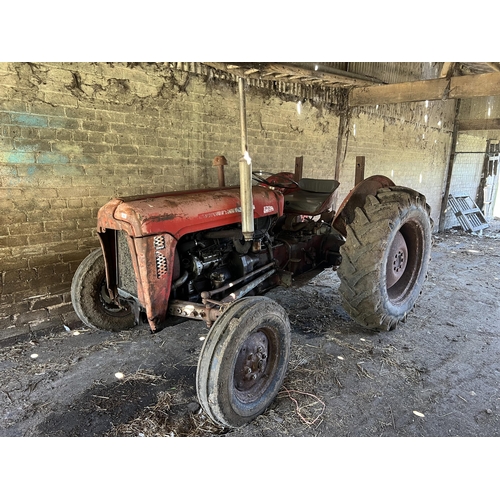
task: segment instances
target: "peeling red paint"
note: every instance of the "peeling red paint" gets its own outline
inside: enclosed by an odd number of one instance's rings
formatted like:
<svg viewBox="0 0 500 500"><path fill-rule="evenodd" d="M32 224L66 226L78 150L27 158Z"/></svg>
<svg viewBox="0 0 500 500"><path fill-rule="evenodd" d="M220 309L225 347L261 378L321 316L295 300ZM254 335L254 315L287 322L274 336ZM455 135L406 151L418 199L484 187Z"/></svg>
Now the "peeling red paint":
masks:
<svg viewBox="0 0 500 500"><path fill-rule="evenodd" d="M124 198L113 200L100 209L98 217L98 228L107 228L122 229L128 232L131 236L138 237L163 233L167 232L177 239L188 233L240 222L241 218L240 193L239 188L217 188L208 190L188 191L138 197ZM283 215L283 196L279 191L275 191L256 185L253 190L254 215L255 219L274 214Z"/></svg>

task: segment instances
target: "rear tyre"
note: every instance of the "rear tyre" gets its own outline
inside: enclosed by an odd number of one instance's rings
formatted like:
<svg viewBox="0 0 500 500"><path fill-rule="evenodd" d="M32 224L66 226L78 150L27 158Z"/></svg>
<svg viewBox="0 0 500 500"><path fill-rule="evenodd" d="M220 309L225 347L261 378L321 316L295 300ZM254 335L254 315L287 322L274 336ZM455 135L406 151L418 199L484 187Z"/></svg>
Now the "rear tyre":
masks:
<svg viewBox="0 0 500 500"><path fill-rule="evenodd" d="M275 398L284 380L288 363L290 347L290 326L287 314L277 303L267 297L257 296L244 298L236 301L219 317L210 330L200 355L196 378L197 393L201 406L212 420L221 426L234 428L243 426L265 411Z"/></svg>
<svg viewBox="0 0 500 500"><path fill-rule="evenodd" d="M71 296L73 306L79 318L84 324L92 328L111 331L118 331L132 328L136 322L134 314L129 305L118 306L111 301L107 291L104 260L101 249L96 249L85 258L77 269L72 281Z"/></svg>
<svg viewBox="0 0 500 500"><path fill-rule="evenodd" d="M413 308L421 292L427 273L431 250L432 224L430 217L430 209L423 195L409 188L396 186L380 189L375 196L369 195L366 199L364 206L356 208L354 220L347 227L346 243L341 247L342 263L338 271L341 282L339 289L343 307L356 322L367 328L378 330L393 330L401 320L402 322Z"/></svg>

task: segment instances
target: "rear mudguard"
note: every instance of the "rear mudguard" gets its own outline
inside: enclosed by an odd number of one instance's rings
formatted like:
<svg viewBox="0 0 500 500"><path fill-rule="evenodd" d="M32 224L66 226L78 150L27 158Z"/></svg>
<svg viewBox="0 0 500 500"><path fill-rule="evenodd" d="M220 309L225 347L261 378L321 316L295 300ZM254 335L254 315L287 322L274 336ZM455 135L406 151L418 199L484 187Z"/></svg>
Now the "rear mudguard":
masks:
<svg viewBox="0 0 500 500"><path fill-rule="evenodd" d="M379 189L395 185L393 181L389 178L381 175L374 175L358 183L350 192L338 209L332 224L334 228L338 231L345 237L347 236L346 226L350 224L354 219L356 207L360 207L364 206L367 195L375 195Z"/></svg>

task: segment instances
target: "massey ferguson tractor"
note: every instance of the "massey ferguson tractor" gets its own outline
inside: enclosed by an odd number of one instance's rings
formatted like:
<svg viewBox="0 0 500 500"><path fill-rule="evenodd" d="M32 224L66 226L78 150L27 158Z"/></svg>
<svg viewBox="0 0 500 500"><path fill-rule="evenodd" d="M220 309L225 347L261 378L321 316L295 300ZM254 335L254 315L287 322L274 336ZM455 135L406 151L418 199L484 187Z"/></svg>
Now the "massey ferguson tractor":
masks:
<svg viewBox="0 0 500 500"><path fill-rule="evenodd" d="M199 356L196 377L196 390L201 407L215 423L230 428L244 425L266 410L278 393L286 373L290 348L290 324L285 310L275 301L265 296L265 292L279 285L290 285L295 276L328 268L338 269L342 305L354 321L367 328L381 331L394 329L414 307L426 277L430 253L432 224L429 207L423 195L409 188L397 186L386 176L372 176L357 184L336 210L333 206L335 191L339 184L336 180L300 178L294 173L253 173L247 147L244 90L240 79L240 105L242 156L239 161L240 186L224 187L223 172L225 157L216 157L220 175L218 188L115 198L99 209L97 224L100 247L87 256L76 271L71 290L73 306L82 322L90 327L110 331L119 331L147 321L152 332L158 332L176 318L200 320L210 327Z"/></svg>

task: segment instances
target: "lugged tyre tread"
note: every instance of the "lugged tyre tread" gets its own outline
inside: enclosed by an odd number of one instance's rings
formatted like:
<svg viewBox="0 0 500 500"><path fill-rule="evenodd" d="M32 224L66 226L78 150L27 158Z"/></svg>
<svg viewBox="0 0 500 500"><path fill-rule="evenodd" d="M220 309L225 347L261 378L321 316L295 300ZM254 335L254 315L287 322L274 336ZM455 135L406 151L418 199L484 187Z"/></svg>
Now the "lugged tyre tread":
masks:
<svg viewBox="0 0 500 500"><path fill-rule="evenodd" d="M343 260L337 272L341 281L339 291L344 309L355 321L365 327L378 330L386 330L393 329L399 321L403 321L408 311L404 310L399 314L392 313L387 305L387 299L380 291L380 281L382 261L389 239L397 229L395 227L404 223L406 214L412 214L420 220L424 227L425 238L423 251L425 252L423 265L425 276L430 255L430 241L432 229L432 221L430 217L430 209L424 195L410 188L398 186L391 186L379 190L375 196L368 195L363 207L356 207L354 220L346 228L346 241L340 250ZM416 290L408 304L408 310L413 309ZM424 278L419 271L418 287L422 286Z"/></svg>

